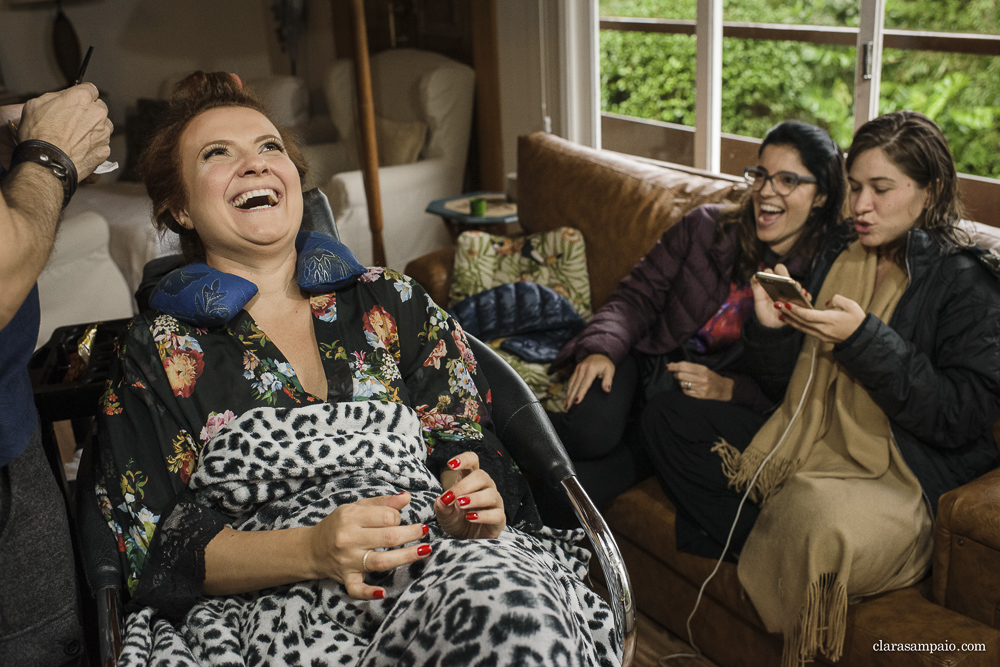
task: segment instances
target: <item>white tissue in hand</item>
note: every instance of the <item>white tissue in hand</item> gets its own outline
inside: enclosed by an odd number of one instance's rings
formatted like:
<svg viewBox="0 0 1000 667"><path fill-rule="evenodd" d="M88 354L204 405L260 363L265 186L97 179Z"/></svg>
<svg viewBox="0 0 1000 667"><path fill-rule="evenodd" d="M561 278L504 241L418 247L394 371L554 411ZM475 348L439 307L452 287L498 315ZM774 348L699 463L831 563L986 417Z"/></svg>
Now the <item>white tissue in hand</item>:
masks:
<svg viewBox="0 0 1000 667"><path fill-rule="evenodd" d="M94 174L103 174L111 172L119 168L118 162L105 161L95 169Z"/></svg>

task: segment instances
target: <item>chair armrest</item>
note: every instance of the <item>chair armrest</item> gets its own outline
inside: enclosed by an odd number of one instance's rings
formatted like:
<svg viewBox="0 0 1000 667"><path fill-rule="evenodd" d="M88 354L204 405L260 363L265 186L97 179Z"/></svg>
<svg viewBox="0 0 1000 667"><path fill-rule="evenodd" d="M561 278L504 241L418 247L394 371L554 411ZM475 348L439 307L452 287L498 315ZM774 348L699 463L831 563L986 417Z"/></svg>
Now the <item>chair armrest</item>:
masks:
<svg viewBox="0 0 1000 667"><path fill-rule="evenodd" d="M122 590L124 580L116 541L102 514L95 487L96 461L92 460L94 444L84 450L79 467L76 496L77 510L77 530L86 581L96 603L99 638L100 664L104 666L115 665L122 648L122 630L124 626Z"/></svg>
<svg viewBox="0 0 1000 667"><path fill-rule="evenodd" d="M975 480L941 496L938 506L938 515L936 523L931 597L934 602L969 616L994 627L1000 627L1000 548L1000 469L996 469Z"/></svg>
<svg viewBox="0 0 1000 667"><path fill-rule="evenodd" d="M572 463L542 406L531 390L510 365L491 348L471 335L466 334L481 371L488 379L493 398L492 413L498 436L520 467L536 475L552 486L561 485L567 494L580 522L592 543L604 573L616 621L623 643L623 666L631 665L636 640L635 607L630 580L618 547L605 520L577 480Z"/></svg>
<svg viewBox="0 0 1000 667"><path fill-rule="evenodd" d="M404 273L420 284L437 304L447 308L448 303L454 263L455 246L448 246L419 257L411 261L406 265Z"/></svg>
<svg viewBox="0 0 1000 667"><path fill-rule="evenodd" d="M600 563L616 620L616 624L621 633L623 652L622 667L629 667L633 660L636 648L637 636L637 627L635 617L635 606L630 579L619 549L606 522L575 476L564 479L561 483L570 500L576 514L593 546Z"/></svg>

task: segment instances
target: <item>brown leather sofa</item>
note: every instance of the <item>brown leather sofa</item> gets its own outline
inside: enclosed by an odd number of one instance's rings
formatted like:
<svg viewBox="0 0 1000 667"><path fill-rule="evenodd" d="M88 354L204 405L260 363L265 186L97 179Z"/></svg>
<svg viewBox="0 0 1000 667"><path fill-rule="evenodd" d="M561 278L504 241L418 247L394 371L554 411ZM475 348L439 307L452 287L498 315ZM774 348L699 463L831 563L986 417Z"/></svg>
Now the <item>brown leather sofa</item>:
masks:
<svg viewBox="0 0 1000 667"><path fill-rule="evenodd" d="M916 586L865 599L849 606L844 654L837 666L879 665L1000 666L1000 469L981 478L944 496L939 503L932 575ZM542 132L518 139L518 204L521 225L528 234L570 225L579 228L585 237L594 308L604 303L617 284L669 226L698 205L739 198L740 179L638 160L614 153L585 148ZM638 608L679 637L687 639L686 621L701 585L716 563L677 551L674 531L675 509L652 477L602 507L630 572ZM724 564L705 592L691 626L695 644L712 660L722 666L779 665L782 645L780 636L767 633L738 581L734 564ZM446 248L412 261L405 271L422 284L436 301L446 304L454 249ZM1000 248L998 231L978 225L976 231L984 244Z"/></svg>

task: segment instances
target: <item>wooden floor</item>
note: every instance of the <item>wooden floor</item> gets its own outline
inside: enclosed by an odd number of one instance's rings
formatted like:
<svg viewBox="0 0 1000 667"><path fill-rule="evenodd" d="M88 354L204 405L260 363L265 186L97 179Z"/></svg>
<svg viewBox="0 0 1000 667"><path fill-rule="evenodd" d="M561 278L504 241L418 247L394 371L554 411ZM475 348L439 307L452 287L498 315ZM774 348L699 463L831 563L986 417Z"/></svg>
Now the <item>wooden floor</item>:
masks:
<svg viewBox="0 0 1000 667"><path fill-rule="evenodd" d="M687 642L676 637L643 613L637 611L637 647L633 667L716 667L715 663L703 657L681 657L660 661L663 656L681 653L685 654L694 653Z"/></svg>
<svg viewBox="0 0 1000 667"><path fill-rule="evenodd" d="M686 638L682 639L674 635L645 614L637 610L636 614L637 636L635 656L632 665L636 667L717 667L716 663L702 656L696 657L679 657L668 659L662 658L676 654L694 654L693 650L687 642ZM608 601L608 593L602 582L591 579L589 583L596 592Z"/></svg>

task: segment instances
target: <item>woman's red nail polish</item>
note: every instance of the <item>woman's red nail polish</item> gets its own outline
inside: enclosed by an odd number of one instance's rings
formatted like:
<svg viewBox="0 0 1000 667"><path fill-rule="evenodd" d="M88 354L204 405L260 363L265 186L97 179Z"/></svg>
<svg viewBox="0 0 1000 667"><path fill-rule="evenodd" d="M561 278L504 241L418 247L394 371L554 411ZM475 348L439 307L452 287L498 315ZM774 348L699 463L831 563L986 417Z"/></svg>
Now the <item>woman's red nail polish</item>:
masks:
<svg viewBox="0 0 1000 667"><path fill-rule="evenodd" d="M448 467L452 469L457 469L461 464L460 459L456 457L452 459L447 462Z"/></svg>
<svg viewBox="0 0 1000 667"><path fill-rule="evenodd" d="M385 591L382 589L378 589L373 592L373 597L377 599L384 599L385 595Z"/></svg>
<svg viewBox="0 0 1000 667"><path fill-rule="evenodd" d="M423 525L422 526L422 533L425 537L429 532L429 527L425 524Z"/></svg>
<svg viewBox="0 0 1000 667"><path fill-rule="evenodd" d="M786 302L784 305L785 308L790 309L792 308L792 304L790 302Z"/></svg>
<svg viewBox="0 0 1000 667"><path fill-rule="evenodd" d="M782 304L779 302L774 302L774 304L773 304L775 308L780 310L782 308Z"/></svg>
<svg viewBox="0 0 1000 667"><path fill-rule="evenodd" d="M448 491L440 497L441 502L445 505L449 505L455 500L455 495L452 491Z"/></svg>
<svg viewBox="0 0 1000 667"><path fill-rule="evenodd" d="M424 544L417 547L417 555L422 557L430 554L432 550L432 546Z"/></svg>
<svg viewBox="0 0 1000 667"><path fill-rule="evenodd" d="M466 518L470 521L477 521L479 517L477 512L469 512L466 514Z"/></svg>
<svg viewBox="0 0 1000 667"><path fill-rule="evenodd" d="M782 315L779 315L778 318L780 321L784 322L786 318Z"/></svg>
<svg viewBox="0 0 1000 667"><path fill-rule="evenodd" d="M460 497L457 502L459 506L464 507L470 504L471 500L467 497Z"/></svg>
<svg viewBox="0 0 1000 667"><path fill-rule="evenodd" d="M401 491L394 495L398 496L403 495L408 492L404 491Z"/></svg>

